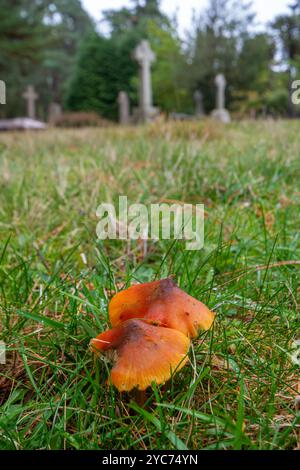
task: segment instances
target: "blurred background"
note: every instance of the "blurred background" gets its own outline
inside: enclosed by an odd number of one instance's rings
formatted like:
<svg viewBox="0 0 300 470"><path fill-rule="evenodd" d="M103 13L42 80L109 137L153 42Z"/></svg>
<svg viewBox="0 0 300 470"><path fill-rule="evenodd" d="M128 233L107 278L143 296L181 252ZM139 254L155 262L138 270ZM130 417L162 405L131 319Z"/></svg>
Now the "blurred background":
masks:
<svg viewBox="0 0 300 470"><path fill-rule="evenodd" d="M154 0L0 0L0 79L5 81L7 90L7 105L0 107L0 117L25 116L26 103L22 96L27 85L33 85L39 96L37 103L37 118L48 121L50 103L58 103L66 112L95 112L104 121L116 121L118 117L117 97L120 90L127 91L132 107L138 103L138 65L132 57L132 52L141 39L148 39L157 57L152 70L154 104L164 113L194 113L194 92L201 89L205 112L209 113L215 106L215 90L214 79L217 73L223 73L227 78L226 103L234 117L295 117L300 114L289 98L291 82L300 77L300 0L257 1L209 0L164 1Z"/></svg>

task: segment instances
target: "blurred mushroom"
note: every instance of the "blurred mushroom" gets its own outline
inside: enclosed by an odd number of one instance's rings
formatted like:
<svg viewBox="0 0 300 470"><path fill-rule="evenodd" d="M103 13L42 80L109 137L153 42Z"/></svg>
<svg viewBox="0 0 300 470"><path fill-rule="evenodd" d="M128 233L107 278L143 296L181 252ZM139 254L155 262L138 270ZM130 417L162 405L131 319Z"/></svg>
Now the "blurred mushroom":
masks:
<svg viewBox="0 0 300 470"><path fill-rule="evenodd" d="M185 335L193 338L198 336L200 330L208 330L212 326L215 315L201 302L192 297L179 288L170 278L133 286L116 294L112 299L109 305L109 314L111 323L114 327L131 318L142 318L156 324L179 331Z"/></svg>
<svg viewBox="0 0 300 470"><path fill-rule="evenodd" d="M147 321L136 319L132 319L124 322L117 327L103 333L91 340L91 348L93 352L98 353L113 352L112 357L114 363L110 375L111 381L119 391L130 391L134 389L143 391L153 383L162 384L169 380L173 374L181 369L186 363L188 359L187 355L191 341L184 335L178 331L153 325Z"/></svg>

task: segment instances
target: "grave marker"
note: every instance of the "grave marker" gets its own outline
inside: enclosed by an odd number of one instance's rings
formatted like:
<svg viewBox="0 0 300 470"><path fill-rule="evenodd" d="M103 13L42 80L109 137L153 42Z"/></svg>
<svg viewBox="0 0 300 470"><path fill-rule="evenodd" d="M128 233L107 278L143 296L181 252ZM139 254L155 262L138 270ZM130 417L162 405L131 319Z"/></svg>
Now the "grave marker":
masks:
<svg viewBox="0 0 300 470"><path fill-rule="evenodd" d="M139 103L139 107L140 121L145 122L150 121L155 115L157 112L156 108L153 107L152 98L151 70L151 66L155 59L155 55L151 49L148 41L144 40L137 46L134 52L134 57L140 66L140 86Z"/></svg>
<svg viewBox="0 0 300 470"><path fill-rule="evenodd" d="M225 108L225 98L226 80L223 74L218 74L215 79L215 83L217 88L216 101L216 108L212 113L212 117L224 123L229 123L231 120L229 112Z"/></svg>
<svg viewBox="0 0 300 470"><path fill-rule="evenodd" d="M119 114L119 122L121 125L125 125L129 124L130 120L130 111L129 98L127 93L123 91L120 91L118 96Z"/></svg>
<svg viewBox="0 0 300 470"><path fill-rule="evenodd" d="M27 117L29 117L31 119L35 119L36 112L35 111L35 102L38 98L39 97L35 92L34 87L31 85L29 85L26 90L23 94L23 98L27 101Z"/></svg>

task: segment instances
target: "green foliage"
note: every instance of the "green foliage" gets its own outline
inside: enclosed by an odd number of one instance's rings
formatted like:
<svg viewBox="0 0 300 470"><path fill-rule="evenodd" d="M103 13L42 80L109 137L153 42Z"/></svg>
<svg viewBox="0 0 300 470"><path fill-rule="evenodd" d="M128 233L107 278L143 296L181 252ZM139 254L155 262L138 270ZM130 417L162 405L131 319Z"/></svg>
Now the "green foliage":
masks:
<svg viewBox="0 0 300 470"><path fill-rule="evenodd" d="M147 30L150 40L152 48L156 55L156 61L153 66L153 71L152 76L154 100L156 105L166 112L175 111L185 111L192 108L191 96L187 88L183 72L188 66L186 59L182 51L182 45L180 40L172 27L162 29L153 21L148 21Z"/></svg>
<svg viewBox="0 0 300 470"><path fill-rule="evenodd" d="M281 52L284 58L289 65L291 60L292 61L296 59L300 54L300 1L296 0L293 4L290 5L290 12L287 14L277 16L277 17L272 24L272 27L278 38L280 42Z"/></svg>
<svg viewBox="0 0 300 470"><path fill-rule="evenodd" d="M280 116L285 114L288 107L289 96L288 89L286 88L275 88L277 89L273 90L266 94L265 102L267 110L271 113L271 114Z"/></svg>
<svg viewBox="0 0 300 470"><path fill-rule="evenodd" d="M0 59L1 69L5 71L2 67L7 66L7 61L17 60L23 63L27 60L37 62L40 58L41 48L47 45L45 38L48 32L48 28L42 23L44 8L43 2L27 0L16 0L12 2L9 0L1 0L0 31L0 46L1 54Z"/></svg>
<svg viewBox="0 0 300 470"><path fill-rule="evenodd" d="M1 79L6 82L7 103L6 107L0 106L0 116L6 116L17 113L23 106L19 104L22 102L21 93L25 84L24 77L29 75L32 68L38 68L42 62L43 56L43 50L49 46L48 39L48 27L42 21L44 10L43 6L39 1L17 0L13 2L9 0L1 0L0 28L0 61Z"/></svg>
<svg viewBox="0 0 300 470"><path fill-rule="evenodd" d="M115 37L109 38L105 38L95 33L87 39L83 46L79 57L75 74L70 86L66 101L66 106L71 110L77 111L81 110L98 112L101 116L111 119L117 119L118 108L117 101L118 92L121 90L128 92L130 96L134 98L134 90L131 84L131 79L137 72L137 66L131 57L132 50L136 44L136 40L134 35L126 35L122 42Z"/></svg>
<svg viewBox="0 0 300 470"><path fill-rule="evenodd" d="M21 96L23 91L28 83L33 84L39 93L38 113L41 118L47 118L47 112L50 101L56 101L61 102L66 85L72 72L80 42L90 32L94 29L93 22L82 7L80 0L50 0L18 1L10 2L1 0L7 3L6 7L1 4L1 9L5 10L5 15L0 15L0 44L1 52L0 65L4 72L1 78L7 82L7 105L0 110L8 116L25 115L25 103Z"/></svg>
<svg viewBox="0 0 300 470"><path fill-rule="evenodd" d="M191 87L201 89L204 94L204 101L206 109L210 111L215 105L215 90L214 79L217 73L223 73L228 83L227 92L227 106L232 107L239 106L235 101L238 95L240 99L241 92L250 91L264 92L269 84L268 76L274 53L274 48L271 39L265 34L251 32L250 28L253 23L254 16L249 8L249 4L232 0L210 0L208 7L195 21L195 33L190 39L190 54L192 62L190 70Z"/></svg>
<svg viewBox="0 0 300 470"><path fill-rule="evenodd" d="M108 23L112 36L119 36L130 31L137 30L140 37L143 38L147 37L147 24L149 20L154 22L161 27L170 25L170 22L167 16L162 13L160 9L160 0L145 0L142 5L137 0L132 8L122 8L119 10L110 10L104 11L104 20Z"/></svg>
<svg viewBox="0 0 300 470"><path fill-rule="evenodd" d="M295 0L293 4L289 5L290 10L288 14L280 15L276 18L272 24L272 28L279 43L279 50L281 54L281 58L282 65L286 68L288 76L288 81L287 88L291 94L291 84L295 77L300 74L300 0ZM289 116L295 116L299 110L292 104L291 99L287 99L287 108Z"/></svg>
<svg viewBox="0 0 300 470"><path fill-rule="evenodd" d="M158 1L148 1L142 6L137 2L133 9L125 8L116 11L110 10L104 13L104 17L111 30L111 36L106 38L96 34L89 38L83 45L78 61L77 66L66 97L66 106L72 110L92 110L97 112L105 118L116 120L118 116L118 110L117 99L119 91L126 91L129 95L132 107L137 104L137 82L138 66L132 57L134 49L141 39L150 38L158 53L158 63L154 80L154 97L158 105L162 105L163 109L168 109L174 103L176 83L175 78L178 68L175 71L174 64L168 64L168 56L177 60L182 58L180 51L179 41L172 36L172 32L167 18L160 13ZM177 95L179 100L180 91Z"/></svg>
<svg viewBox="0 0 300 470"><path fill-rule="evenodd" d="M275 49L272 39L266 33L259 33L254 35L249 35L244 38L241 50L238 56L236 79L236 85L239 90L254 90L259 93L265 91L270 82L271 72L270 66L271 66L273 60Z"/></svg>
<svg viewBox="0 0 300 470"><path fill-rule="evenodd" d="M91 34L94 30L94 23L83 8L80 0L55 0L55 2L50 1L45 14L44 20L50 27L50 35L49 39L51 46L45 51L43 64L44 74L46 74L46 79L44 84L53 101L61 102L69 79L73 71L76 62L76 58L80 45L87 35Z"/></svg>

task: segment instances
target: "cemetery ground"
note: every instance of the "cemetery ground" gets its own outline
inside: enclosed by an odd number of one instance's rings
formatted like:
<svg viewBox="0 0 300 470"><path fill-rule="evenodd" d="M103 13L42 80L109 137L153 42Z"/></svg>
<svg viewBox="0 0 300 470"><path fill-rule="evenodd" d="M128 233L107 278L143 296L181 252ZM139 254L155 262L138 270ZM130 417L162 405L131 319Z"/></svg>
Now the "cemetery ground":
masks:
<svg viewBox="0 0 300 470"><path fill-rule="evenodd" d="M299 343L299 284L300 122L269 121L233 123L227 126L205 120L191 123L155 123L144 127L70 130L50 130L38 133L4 133L0 135L0 296L1 338L6 344L6 365L0 365L0 449L300 449L300 416ZM168 385L148 390L146 407L139 407L128 394L121 394L106 384L108 364L94 360L89 350L89 340L108 327L107 304L114 292L133 282L148 281L174 274L180 286L205 303L218 314L213 329L194 342L190 354L190 364L184 367ZM127 195L131 203L180 202L205 204L205 248L200 251L185 251L183 241L148 242L147 250L141 242L101 241L96 240L96 207L103 201L118 201L118 195Z"/></svg>

